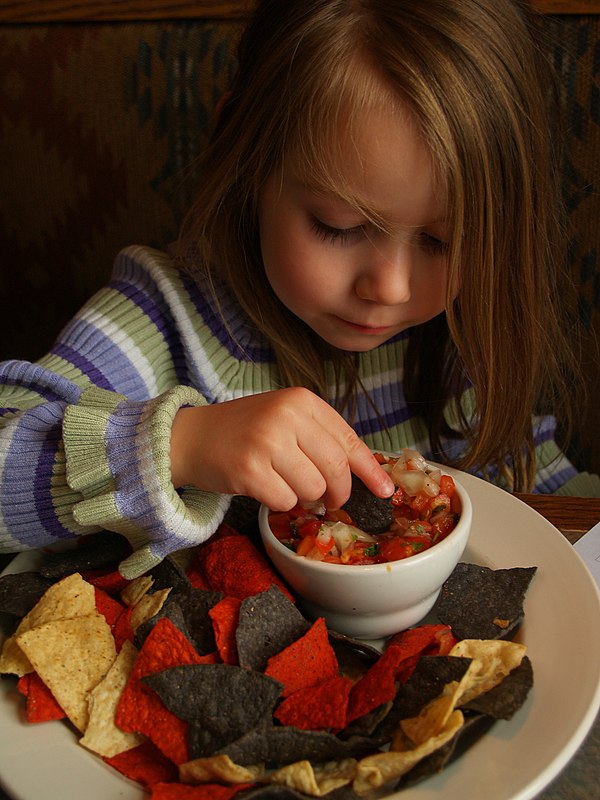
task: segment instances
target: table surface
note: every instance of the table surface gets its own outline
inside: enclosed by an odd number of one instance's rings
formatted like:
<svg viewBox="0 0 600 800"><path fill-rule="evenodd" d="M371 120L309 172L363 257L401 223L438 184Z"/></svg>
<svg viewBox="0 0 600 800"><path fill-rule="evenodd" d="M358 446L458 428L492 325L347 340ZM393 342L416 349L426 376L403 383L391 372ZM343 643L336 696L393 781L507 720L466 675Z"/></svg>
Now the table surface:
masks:
<svg viewBox="0 0 600 800"><path fill-rule="evenodd" d="M574 757L565 768L543 792L538 796L538 800L590 800L600 797L599 774L600 756L600 717L598 717L588 736ZM516 495L549 520L573 544L593 526L600 521L600 499L526 494ZM0 555L0 571L12 557ZM0 787L0 800L12 800L9 796Z"/></svg>

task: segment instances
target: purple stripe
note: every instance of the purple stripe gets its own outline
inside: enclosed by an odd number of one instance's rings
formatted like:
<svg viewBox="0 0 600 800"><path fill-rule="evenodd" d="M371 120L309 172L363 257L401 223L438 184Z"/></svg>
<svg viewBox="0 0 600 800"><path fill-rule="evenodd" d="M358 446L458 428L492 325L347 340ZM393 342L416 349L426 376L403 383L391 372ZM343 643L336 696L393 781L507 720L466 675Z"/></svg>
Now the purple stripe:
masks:
<svg viewBox="0 0 600 800"><path fill-rule="evenodd" d="M213 335L223 347L227 349L231 356L240 361L262 363L272 361L273 355L271 348L266 345L262 346L255 343L245 330L245 336L239 337L242 342L242 347L232 338L229 332L228 327L214 310L210 299L202 294L199 287L186 275L182 276L184 286L196 310ZM231 329L235 331L240 328L241 311L238 311L235 317L231 316L226 321ZM224 307L229 306L230 298L223 288L221 297ZM253 336L257 336L257 332L253 331Z"/></svg>
<svg viewBox="0 0 600 800"><path fill-rule="evenodd" d="M51 352L73 366L89 378L92 383L99 387L107 390L114 391L114 387L105 374L91 361L79 352L68 345L64 343L58 342Z"/></svg>
<svg viewBox="0 0 600 800"><path fill-rule="evenodd" d="M1 491L5 523L13 540L30 547L39 547L50 543L55 539L72 538L74 534L68 531L57 519L51 498L52 469L62 429L62 403L34 408L24 414L13 430L13 436L5 463Z"/></svg>
<svg viewBox="0 0 600 800"><path fill-rule="evenodd" d="M44 398L48 401L62 400L72 404L78 402L82 390L72 382L65 378L50 371L39 365L23 361L8 361L0 365L0 385L19 386L26 389L30 389Z"/></svg>
<svg viewBox="0 0 600 800"><path fill-rule="evenodd" d="M125 281L112 280L110 286L136 305L143 311L144 315L148 317L162 336L170 352L179 383L185 384L189 382L189 377L184 349L178 333L177 326L168 308L159 308L151 296L139 288ZM149 281L159 297L162 296L159 289L154 282Z"/></svg>

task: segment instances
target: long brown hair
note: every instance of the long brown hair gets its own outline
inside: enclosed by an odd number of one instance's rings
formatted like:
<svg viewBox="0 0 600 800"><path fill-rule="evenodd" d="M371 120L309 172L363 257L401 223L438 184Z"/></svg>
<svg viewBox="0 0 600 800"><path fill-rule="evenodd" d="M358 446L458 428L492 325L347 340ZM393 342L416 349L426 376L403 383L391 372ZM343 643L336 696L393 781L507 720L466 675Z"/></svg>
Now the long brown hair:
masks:
<svg viewBox="0 0 600 800"><path fill-rule="evenodd" d="M449 253L449 286L446 313L421 327L410 340L403 381L406 397L426 420L432 447L440 449L443 436L453 432L446 415L451 404L454 433L467 442L459 467L509 466L514 489L530 487L536 470L531 413L558 408L565 419L567 394L564 365L569 363L569 350L557 302L560 277L564 272L564 235L548 65L538 46L535 19L526 4L513 0L320 0L262 0L240 41L238 72L204 158L201 188L183 230L182 242L192 240L202 256L198 268L215 273L230 287L248 316L272 344L285 385L306 385L322 396L328 396L328 369L333 365L342 405L361 391L354 355L333 350L283 307L271 289L262 266L257 223L257 201L266 178L293 152L308 176L343 193L343 171L336 148L340 126L349 126L356 104L369 108L396 101L410 106L432 155L438 179L448 197L451 238ZM467 409L459 401L469 386L473 405ZM460 288L457 299L450 292L457 284Z"/></svg>

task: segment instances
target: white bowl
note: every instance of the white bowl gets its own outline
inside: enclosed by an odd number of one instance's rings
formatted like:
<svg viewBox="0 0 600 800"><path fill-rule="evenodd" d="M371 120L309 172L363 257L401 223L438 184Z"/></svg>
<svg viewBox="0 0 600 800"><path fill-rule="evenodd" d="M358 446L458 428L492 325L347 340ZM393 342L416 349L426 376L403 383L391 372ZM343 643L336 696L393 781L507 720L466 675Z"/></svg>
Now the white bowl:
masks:
<svg viewBox="0 0 600 800"><path fill-rule="evenodd" d="M472 506L468 494L455 478L456 489L461 505L460 518L456 526L446 538L424 551L398 561L372 565L347 565L322 562L298 556L275 537L269 527L269 509L263 505L259 511L259 527L266 553L287 585L293 590L307 615L313 618L324 617L330 629L359 639L376 639L389 636L419 623L433 607L444 582L450 575L461 558L469 537L472 518Z"/></svg>

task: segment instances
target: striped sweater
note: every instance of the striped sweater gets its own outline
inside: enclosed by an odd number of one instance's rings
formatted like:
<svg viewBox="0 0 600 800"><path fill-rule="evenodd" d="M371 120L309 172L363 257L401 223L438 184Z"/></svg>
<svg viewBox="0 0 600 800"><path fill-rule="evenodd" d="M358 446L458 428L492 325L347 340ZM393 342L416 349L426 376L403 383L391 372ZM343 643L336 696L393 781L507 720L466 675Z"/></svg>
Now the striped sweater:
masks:
<svg viewBox="0 0 600 800"><path fill-rule="evenodd" d="M0 501L0 552L15 552L43 546L102 529L118 531L130 540L134 552L120 567L126 577L136 577L172 552L204 541L213 533L227 510L230 498L189 487L177 492L170 481L169 453L171 421L181 406L224 401L282 386L270 346L251 326L231 296L222 290L219 299L221 317L216 314L207 292L176 270L168 255L148 248L130 247L118 255L110 284L95 295L63 330L51 352L35 364L10 360L0 365L0 467L2 475ZM430 457L424 423L410 412L403 397L401 375L408 332L361 356L360 375L380 414L379 419L368 401L360 402L355 429L372 448L394 450L411 445ZM541 465L536 490L578 493L578 475L553 442L553 419L543 418L537 426L536 439Z"/></svg>

